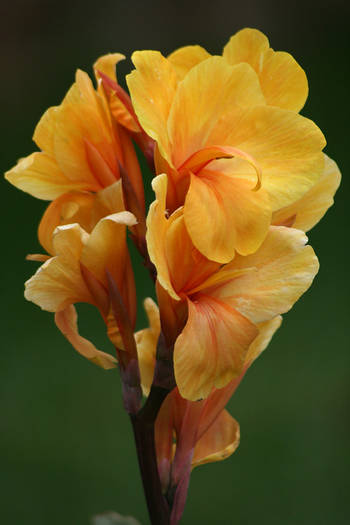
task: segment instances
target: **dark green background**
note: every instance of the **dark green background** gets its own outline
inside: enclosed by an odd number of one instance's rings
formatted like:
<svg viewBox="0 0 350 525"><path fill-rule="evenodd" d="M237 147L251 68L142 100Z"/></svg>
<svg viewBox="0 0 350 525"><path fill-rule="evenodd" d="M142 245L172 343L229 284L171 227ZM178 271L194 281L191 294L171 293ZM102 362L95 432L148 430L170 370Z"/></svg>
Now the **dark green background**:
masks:
<svg viewBox="0 0 350 525"><path fill-rule="evenodd" d="M224 462L202 467L193 473L183 524L343 525L350 523L349 502L349 263L349 109L349 11L344 2L290 3L255 1L169 2L101 1L98 5L81 1L10 1L1 6L1 165L3 172L35 148L30 139L38 119L47 107L59 103L72 81L77 66L90 72L93 61L104 52L117 51L130 55L131 50L153 48L166 53L181 45L199 43L218 54L230 35L245 26L257 27L269 36L272 47L291 52L306 70L310 84L310 98L302 113L316 121L328 139L327 153L338 161L344 179L334 207L309 236L320 259L321 269L311 290L285 318L284 325L264 355L251 370L230 405L231 413L241 422L242 442L235 455ZM52 315L23 300L23 283L34 271L35 263L24 262L24 255L38 250L35 229L45 204L19 191L2 180L1 335L1 452L0 523L6 525L87 525L92 514L112 509L136 517L145 525L148 521L128 420L121 408L119 374L100 370L79 357L54 326ZM91 308L82 306L81 331L101 346L108 345L102 323ZM145 273L138 274L139 299L152 292ZM129 61L120 68L120 76L130 69Z"/></svg>

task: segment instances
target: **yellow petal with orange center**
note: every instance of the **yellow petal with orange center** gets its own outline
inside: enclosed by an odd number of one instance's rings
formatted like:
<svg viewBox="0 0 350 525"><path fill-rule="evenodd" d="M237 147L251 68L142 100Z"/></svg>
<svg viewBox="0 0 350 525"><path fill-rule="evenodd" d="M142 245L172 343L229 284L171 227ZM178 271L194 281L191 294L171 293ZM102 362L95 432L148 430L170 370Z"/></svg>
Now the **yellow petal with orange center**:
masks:
<svg viewBox="0 0 350 525"><path fill-rule="evenodd" d="M196 151L215 144L236 146L234 143L222 142L221 138L227 136L236 125L232 116L236 111L241 112L247 107L265 103L256 74L250 66L246 64L231 66L221 57L212 57L202 62L190 70L184 79L178 86L169 115L168 130L172 151L172 164L177 167L183 164ZM214 141L210 139L214 132L218 139Z"/></svg>
<svg viewBox="0 0 350 525"><path fill-rule="evenodd" d="M291 228L272 226L264 242L258 251L245 257L238 256L226 267L225 272L229 268L240 270L251 268L252 271L244 273L236 278L206 292L237 309L243 315L255 323L267 321L280 314L287 312L299 298L310 286L319 268L318 261L311 246L305 246L307 238L302 231Z"/></svg>
<svg viewBox="0 0 350 525"><path fill-rule="evenodd" d="M93 304L93 300L89 291L81 275L79 260L85 243L89 235L77 224L58 227L54 235L53 246L55 256L46 261L37 271L25 284L25 297L45 310L56 312L64 309L69 305L76 302L88 302Z"/></svg>
<svg viewBox="0 0 350 525"><path fill-rule="evenodd" d="M228 263L234 256L236 251L242 255L246 255L257 250L266 236L271 220L271 210L268 195L263 188L255 192L250 181L238 178L226 176L220 173L207 170L200 176L191 175L191 183L186 198L184 209L185 223L193 243L199 251L209 259L222 263Z"/></svg>
<svg viewBox="0 0 350 525"><path fill-rule="evenodd" d="M304 71L290 54L285 52L276 52L269 46L269 42L266 36L258 30L254 29L246 28L233 35L224 49L223 56L232 65L245 62L251 65L257 73L267 104L299 112L304 105L308 95L308 85L306 76Z"/></svg>
<svg viewBox="0 0 350 525"><path fill-rule="evenodd" d="M218 416L216 420L196 444L192 461L192 468L208 463L223 460L230 456L238 447L240 439L240 430L238 422L225 410Z"/></svg>
<svg viewBox="0 0 350 525"><path fill-rule="evenodd" d="M150 137L157 141L160 150L162 155L167 158L169 145L168 143L167 122L170 109L175 93L178 80L176 72L170 62L157 51L138 51L132 54L132 61L137 69L127 76L127 82L134 108L140 123L143 128Z"/></svg>
<svg viewBox="0 0 350 525"><path fill-rule="evenodd" d="M222 388L231 380L241 372L246 354L249 346L256 336L258 332L257 328L245 317L236 310L228 305L211 297L198 294L196 299L188 300L188 318L185 328L176 340L174 352L174 366L176 382L182 397L193 401L208 397L213 387Z"/></svg>
<svg viewBox="0 0 350 525"><path fill-rule="evenodd" d="M325 161L323 173L320 178L303 197L292 204L275 212L272 219L273 224L284 224L290 220L294 228L307 231L314 227L324 215L328 209L334 202L333 198L335 193L339 186L341 178L341 174L338 167L334 161L325 155Z"/></svg>
<svg viewBox="0 0 350 525"><path fill-rule="evenodd" d="M260 167L262 174L262 188L268 192L272 210L276 210L291 204L307 192L315 183L322 174L324 163L322 150L325 145L325 138L319 129L312 121L292 112L275 107L265 106L258 106L241 112L239 118L226 137L220 136L213 133L210 139L213 143L230 144L250 155ZM250 164L238 158L215 161L208 167L213 171L218 170L224 173L250 180L253 186L256 182L256 173Z"/></svg>
<svg viewBox="0 0 350 525"><path fill-rule="evenodd" d="M173 66L176 71L179 80L182 80L190 70L196 65L211 56L204 48L198 45L190 45L178 49L171 53L167 58Z"/></svg>
<svg viewBox="0 0 350 525"><path fill-rule="evenodd" d="M67 339L78 352L92 362L105 369L110 369L117 366L117 360L111 355L99 350L88 340L80 335L78 331L77 320L77 314L73 305L68 305L65 309L56 313L55 318L56 325Z"/></svg>

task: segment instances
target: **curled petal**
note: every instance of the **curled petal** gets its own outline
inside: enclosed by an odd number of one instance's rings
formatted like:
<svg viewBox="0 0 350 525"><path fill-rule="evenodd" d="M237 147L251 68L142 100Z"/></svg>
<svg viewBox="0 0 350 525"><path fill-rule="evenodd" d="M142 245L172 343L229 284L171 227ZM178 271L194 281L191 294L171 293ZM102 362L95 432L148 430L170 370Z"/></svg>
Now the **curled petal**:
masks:
<svg viewBox="0 0 350 525"><path fill-rule="evenodd" d="M110 215L100 220L90 235L82 252L81 261L107 288L106 268L107 268L118 284L122 278L127 250L126 243L126 225L130 226L136 224L136 220L130 212L126 211Z"/></svg>
<svg viewBox="0 0 350 525"><path fill-rule="evenodd" d="M110 369L117 366L117 362L114 357L97 349L93 344L78 333L77 318L76 308L71 304L64 309L56 313L55 318L56 325L67 339L78 352L92 362L105 369Z"/></svg>
<svg viewBox="0 0 350 525"><path fill-rule="evenodd" d="M273 224L282 225L291 219L291 225L296 228L305 231L312 229L324 215L334 202L333 196L340 185L341 175L337 165L332 159L325 155L325 163L323 172L320 178L303 197L292 204L275 212L272 219Z"/></svg>
<svg viewBox="0 0 350 525"><path fill-rule="evenodd" d="M45 212L40 223L38 231L39 240L41 244L49 253L53 254L53 248L52 243L53 237L53 233L56 227L67 224L78 223L86 232L90 233L101 218L111 214L123 211L124 207L121 185L121 181L118 181L95 194L84 192L68 192L54 200L48 207Z"/></svg>
<svg viewBox="0 0 350 525"><path fill-rule="evenodd" d="M319 129L312 121L292 112L275 107L267 106L258 106L245 109L240 115L235 127L231 127L230 134L226 136L225 140L253 157L260 167L262 172L262 187L268 192L272 211L277 210L294 202L307 192L321 176L324 165L324 160L322 150L326 143L323 135ZM256 173L248 163L236 158L217 161L210 165L210 169L219 171L228 175L248 179L253 186L256 181ZM218 138L214 137L216 144Z"/></svg>
<svg viewBox="0 0 350 525"><path fill-rule="evenodd" d="M125 56L119 53L109 53L98 58L95 62L93 67L97 81L99 77L98 71L100 71L109 77L116 82L116 64L121 61L125 59Z"/></svg>
<svg viewBox="0 0 350 525"><path fill-rule="evenodd" d="M167 175L163 174L153 179L152 186L156 194L156 200L151 204L147 218L147 227L146 240L150 258L157 269L157 277L159 282L163 287L174 299L179 300L179 297L175 291L172 284L165 249L166 237L169 225L168 220L165 215L166 207L167 179Z"/></svg>
<svg viewBox="0 0 350 525"><path fill-rule="evenodd" d="M240 430L238 422L225 410L218 416L215 422L205 433L196 444L192 461L192 468L208 463L223 460L230 456L238 447L240 439Z"/></svg>
<svg viewBox="0 0 350 525"><path fill-rule="evenodd" d="M150 298L146 298L144 302L144 307L148 316L149 327L135 333L135 339L137 347L138 358L141 377L142 388L145 395L148 395L152 383L154 372L155 360L157 344L160 332L160 321L158 308L155 302Z"/></svg>
<svg viewBox="0 0 350 525"><path fill-rule="evenodd" d="M88 236L88 234L77 224L58 227L54 235L53 246L55 256L47 260L25 284L25 297L47 311L56 312L64 309L71 304L78 302L86 302L94 304L93 300L84 280L81 275L79 259Z"/></svg>

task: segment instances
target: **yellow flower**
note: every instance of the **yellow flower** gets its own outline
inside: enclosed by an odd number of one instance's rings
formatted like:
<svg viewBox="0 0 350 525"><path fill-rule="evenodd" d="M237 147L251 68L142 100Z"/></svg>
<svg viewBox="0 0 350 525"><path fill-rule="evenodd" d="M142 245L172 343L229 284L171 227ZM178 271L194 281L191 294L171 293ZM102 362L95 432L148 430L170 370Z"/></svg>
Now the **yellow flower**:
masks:
<svg viewBox="0 0 350 525"><path fill-rule="evenodd" d="M326 141L317 126L297 113L306 98L307 86L303 72L290 55L276 53L269 49L266 38L247 29L243 35L237 34L226 47L223 57L209 57L197 47L176 52L167 59L156 51L143 51L134 53L132 58L136 68L127 79L136 114L145 131L156 141L155 161L158 174L166 172L169 178L167 207L171 212L183 205L184 220L193 244L206 258L222 263L228 263L237 251L240 255L249 255L259 248L267 235L273 213L296 202L319 180L324 168L323 148ZM261 72L255 60L258 53L262 67ZM179 54L183 59L179 75ZM201 60L193 60L193 51ZM242 45L241 54L236 50Z"/></svg>
<svg viewBox="0 0 350 525"><path fill-rule="evenodd" d="M174 363L175 377L181 396L192 401L208 397L213 387L222 388L242 372L248 349L258 334L258 324L269 321L278 315L288 311L310 285L318 269L318 261L311 247L305 245L307 239L304 233L292 228L272 226L260 248L254 254L243 257L238 255L229 263L223 266L204 257L194 246L187 232L183 210L179 209L168 218L165 217L167 181L166 175L159 175L152 183L157 197L150 209L147 221L147 243L150 256L156 267L159 284L166 292L167 300L158 288L161 316L175 317L172 312L180 311L177 329L169 328L169 332L175 333ZM166 305L171 300L171 307Z"/></svg>
<svg viewBox="0 0 350 525"><path fill-rule="evenodd" d="M42 151L36 152L21 160L4 176L14 185L38 198L49 200L61 198L60 202L48 208L45 221L51 224L51 233L57 225L66 223L69 215L84 215L86 224L88 210L91 215L90 220L92 228L96 223L93 219L94 208L99 206L99 202L94 203L96 194L113 185L120 179L120 165L126 171L139 201L140 208L144 210L144 199L142 178L138 162L128 130L114 122L100 85L98 93L87 74L79 70L76 74L76 80L59 106L49 108L42 117L35 130L33 139ZM107 213L119 212L119 202L115 208L111 201ZM56 210L64 205L62 223Z"/></svg>
<svg viewBox="0 0 350 525"><path fill-rule="evenodd" d="M74 304L80 302L87 302L97 307L107 325L110 338L121 349L120 339L111 307L106 272L110 273L118 287L130 319L130 324L134 327L136 315L136 299L134 279L126 243L126 226L135 225L135 217L130 213L125 211L102 218L89 234L78 224L71 224L60 226L55 230L52 243L52 256L32 256L33 259L46 261L26 283L25 297L45 310L55 313L55 320L58 327L79 353L103 368L110 368L116 365L116 360L110 355L100 351L89 341L78 334L77 316Z"/></svg>

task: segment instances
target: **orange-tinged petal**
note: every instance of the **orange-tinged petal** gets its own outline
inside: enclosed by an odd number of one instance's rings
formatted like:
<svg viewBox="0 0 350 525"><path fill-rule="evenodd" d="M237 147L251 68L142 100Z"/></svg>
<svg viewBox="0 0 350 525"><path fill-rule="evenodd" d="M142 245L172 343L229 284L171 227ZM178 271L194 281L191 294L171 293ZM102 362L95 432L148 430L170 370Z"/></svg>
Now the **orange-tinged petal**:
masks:
<svg viewBox="0 0 350 525"><path fill-rule="evenodd" d="M290 54L283 52L275 52L269 46L269 42L265 35L259 31L255 29L246 28L235 34L224 48L223 57L232 65L245 62L251 65L257 73L267 104L289 109L297 112L301 110L305 103L308 93L308 85L306 76L304 71Z"/></svg>
<svg viewBox="0 0 350 525"><path fill-rule="evenodd" d="M53 199L67 192L77 190L82 190L86 188L86 183L75 182L66 177L61 170L54 159L41 152L36 152L26 157L21 159L15 167L5 173L5 177L10 183L22 190L40 199L49 200Z"/></svg>
<svg viewBox="0 0 350 525"><path fill-rule="evenodd" d="M171 53L167 58L171 63L176 71L179 80L182 80L189 71L196 65L211 56L204 48L198 45L190 45L178 49Z"/></svg>
<svg viewBox="0 0 350 525"><path fill-rule="evenodd" d="M91 233L83 247L80 260L83 265L103 284L108 287L106 272L107 269L116 282L121 285L125 276L124 271L127 256L126 233L126 226L131 226L136 224L136 219L131 213L127 211L122 212L110 215L100 220Z"/></svg>
<svg viewBox="0 0 350 525"><path fill-rule="evenodd" d="M80 335L78 331L76 310L72 304L64 309L56 313L55 318L56 325L71 344L80 354L99 366L105 369L110 369L117 366L117 362L115 358L109 354L106 353L99 350L88 340Z"/></svg>
<svg viewBox="0 0 350 525"><path fill-rule="evenodd" d="M257 250L266 236L271 220L271 211L268 195L263 188L255 192L250 181L233 177L229 177L217 172L204 171L202 176L191 176L191 183L186 198L184 209L185 223L193 243L200 252L210 259L222 263L227 263L234 257L236 249L241 255L246 255Z"/></svg>
<svg viewBox="0 0 350 525"><path fill-rule="evenodd" d="M240 430L238 422L224 409L214 423L206 432L196 444L192 461L192 468L208 463L223 460L230 456L238 447L240 439Z"/></svg>
<svg viewBox="0 0 350 525"><path fill-rule="evenodd" d="M246 318L237 311L221 301L216 300L210 297L199 294L195 300L188 300L188 322L176 341L174 352L174 366L176 382L182 397L193 401L208 397L213 387L221 388L241 372L246 354L249 346L258 333L257 328Z"/></svg>
<svg viewBox="0 0 350 525"><path fill-rule="evenodd" d="M160 332L160 321L158 308L155 302L150 298L146 298L144 301L144 307L148 317L149 327L141 330L135 333L135 339L137 347L138 359L141 378L141 382L144 395L148 395L153 379L157 344Z"/></svg>
<svg viewBox="0 0 350 525"><path fill-rule="evenodd" d="M168 147L167 121L170 109L175 93L178 80L176 72L170 62L157 51L138 51L133 53L132 60L137 69L127 76L127 82L136 114L142 127L150 137L157 141L159 147L162 155L167 157Z"/></svg>
<svg viewBox="0 0 350 525"><path fill-rule="evenodd" d="M190 70L182 82L178 85L169 116L168 129L170 141L172 145L172 162L175 167L180 166L195 152L207 146L218 144L236 146L236 144L222 141L229 134L235 121L234 116L236 112L242 113L246 107L265 103L256 74L250 66L246 64L231 66L221 57L212 57L200 63ZM210 137L215 136L215 140Z"/></svg>
<svg viewBox="0 0 350 525"><path fill-rule="evenodd" d="M207 292L214 297L229 304L243 315L255 323L267 321L280 314L287 312L301 295L306 291L311 284L319 268L318 261L311 246L305 246L307 238L302 231L291 228L272 226L264 242L258 251L245 257L238 256L227 266L237 270L241 269L252 268L253 271L244 273L236 278Z"/></svg>
<svg viewBox="0 0 350 525"><path fill-rule="evenodd" d="M272 209L274 211L291 204L307 192L315 183L322 174L324 163L322 150L325 145L325 140L323 134L313 122L300 115L280 108L268 106L259 106L245 110L224 140L231 144L253 157L262 170L262 187L268 192ZM223 172L250 180L253 186L256 182L256 173L250 165L239 158L216 161L209 166L211 170L219 169ZM217 143L218 137L214 136L213 140Z"/></svg>
<svg viewBox="0 0 350 525"><path fill-rule="evenodd" d="M86 192L70 192L62 195L52 202L45 211L38 228L38 235L40 243L47 252L54 255L53 244L53 233L57 226L68 224L77 223L87 232L91 231L91 211L95 200L95 196Z"/></svg>
<svg viewBox="0 0 350 525"><path fill-rule="evenodd" d="M56 227L65 224L77 223L89 234L100 219L110 214L120 212L124 210L121 182L120 180L102 190L96 194L92 194L87 192L72 192L63 194L52 202L46 210L39 225L38 234L41 245L45 248L47 252L53 254L52 240L53 233Z"/></svg>
<svg viewBox="0 0 350 525"><path fill-rule="evenodd" d="M281 325L282 321L282 316L277 316L271 320L257 324L257 326L259 333L250 346L245 359L245 363L250 365L253 361L255 361L266 348L270 342L274 334Z"/></svg>
<svg viewBox="0 0 350 525"><path fill-rule="evenodd" d="M175 213L170 219L164 247L165 252L170 275L173 286L176 292L189 294L194 289L198 288L211 275L220 267L220 264L207 259L195 248L186 228L183 215L180 211Z"/></svg>
<svg viewBox="0 0 350 525"><path fill-rule="evenodd" d="M159 282L162 286L169 294L173 298L178 300L179 298L173 287L169 270L165 248L166 237L169 226L168 221L165 215L166 205L167 181L167 177L164 173L153 179L152 186L156 194L156 199L150 206L147 218L147 229L146 238L149 255L151 260L157 269L157 277Z"/></svg>
<svg viewBox="0 0 350 525"><path fill-rule="evenodd" d="M69 305L76 302L83 302L94 303L89 291L81 275L79 261L83 248L84 244L87 240L88 235L77 223L72 225L62 226L57 229L54 235L53 248L55 256L46 261L37 271L25 284L25 297L45 310L56 312L64 309Z"/></svg>
<svg viewBox="0 0 350 525"><path fill-rule="evenodd" d="M334 202L333 197L340 184L341 176L339 169L334 161L325 155L325 163L323 173L320 178L303 197L289 206L275 212L272 219L273 224L283 224L291 218L292 224L295 228L307 231L314 227L324 215L328 209Z"/></svg>
<svg viewBox="0 0 350 525"><path fill-rule="evenodd" d="M98 82L98 89L99 93L107 97L108 104L112 114L116 121L130 131L136 132L140 132L141 130L131 106L131 102L128 96L117 82L116 71L116 64L121 60L125 59L124 55L117 53L102 55L94 64L94 68L95 76Z"/></svg>
<svg viewBox="0 0 350 525"><path fill-rule="evenodd" d="M256 186L253 188L256 192L261 186L262 175L260 166L256 163L255 159L243 151L233 147L227 146L210 146L199 150L189 157L183 165L178 168L180 173L183 172L190 172L194 174L199 172L212 161L224 158L238 158L248 162L255 170L257 177L257 181Z"/></svg>

